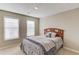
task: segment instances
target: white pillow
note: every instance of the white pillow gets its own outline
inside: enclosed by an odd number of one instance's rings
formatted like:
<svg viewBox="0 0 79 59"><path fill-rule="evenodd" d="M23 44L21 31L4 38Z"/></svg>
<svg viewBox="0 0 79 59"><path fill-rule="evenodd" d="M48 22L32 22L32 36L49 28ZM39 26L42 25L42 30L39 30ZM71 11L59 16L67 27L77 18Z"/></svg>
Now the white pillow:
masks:
<svg viewBox="0 0 79 59"><path fill-rule="evenodd" d="M57 33L52 32L51 37L51 38L55 38L56 34Z"/></svg>

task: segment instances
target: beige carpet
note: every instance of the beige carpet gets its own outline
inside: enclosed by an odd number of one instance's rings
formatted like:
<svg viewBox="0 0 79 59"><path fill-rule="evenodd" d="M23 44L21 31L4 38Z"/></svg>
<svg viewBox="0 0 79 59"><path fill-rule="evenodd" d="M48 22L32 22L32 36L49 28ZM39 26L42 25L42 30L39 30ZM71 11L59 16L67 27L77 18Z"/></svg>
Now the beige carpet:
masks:
<svg viewBox="0 0 79 59"><path fill-rule="evenodd" d="M4 49L0 49L0 55L25 55L20 49L19 44L18 46L14 46L9 48ZM72 52L62 48L57 54L58 55L79 55L79 54Z"/></svg>

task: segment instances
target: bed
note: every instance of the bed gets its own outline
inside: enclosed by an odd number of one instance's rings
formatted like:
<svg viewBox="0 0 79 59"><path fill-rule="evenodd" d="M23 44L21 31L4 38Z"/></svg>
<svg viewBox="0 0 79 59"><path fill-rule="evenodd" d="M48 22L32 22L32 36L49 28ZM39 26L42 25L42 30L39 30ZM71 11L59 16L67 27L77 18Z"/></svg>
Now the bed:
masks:
<svg viewBox="0 0 79 59"><path fill-rule="evenodd" d="M64 31L64 30L57 28L47 28L45 29L44 30L44 36L31 36L27 37L24 39L23 40L21 43L21 46L20 47L23 52L27 55L55 55L58 51L59 49L63 47Z"/></svg>

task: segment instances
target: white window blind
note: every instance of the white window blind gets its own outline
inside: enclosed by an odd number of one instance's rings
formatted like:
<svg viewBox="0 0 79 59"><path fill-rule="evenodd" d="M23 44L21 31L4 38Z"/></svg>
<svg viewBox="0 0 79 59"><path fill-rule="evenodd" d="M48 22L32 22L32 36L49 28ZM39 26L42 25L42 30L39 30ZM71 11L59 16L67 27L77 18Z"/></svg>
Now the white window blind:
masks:
<svg viewBox="0 0 79 59"><path fill-rule="evenodd" d="M19 20L14 18L6 17L4 17L4 34L5 40L7 40L18 39L19 37Z"/></svg>
<svg viewBox="0 0 79 59"><path fill-rule="evenodd" d="M31 36L35 35L35 22L33 21L27 20L27 36Z"/></svg>

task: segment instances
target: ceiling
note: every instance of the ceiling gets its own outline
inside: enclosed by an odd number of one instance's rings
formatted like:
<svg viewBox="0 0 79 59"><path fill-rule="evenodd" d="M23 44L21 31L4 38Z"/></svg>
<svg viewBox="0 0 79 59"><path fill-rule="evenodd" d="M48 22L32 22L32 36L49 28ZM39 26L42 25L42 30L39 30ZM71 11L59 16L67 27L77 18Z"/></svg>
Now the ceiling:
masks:
<svg viewBox="0 0 79 59"><path fill-rule="evenodd" d="M40 17L38 18L52 15L54 15L58 13L70 10L77 8L79 8L79 4L77 3L0 3L0 9L3 10L14 12L26 15L36 17ZM36 9L35 11L34 7L38 7L37 11Z"/></svg>

